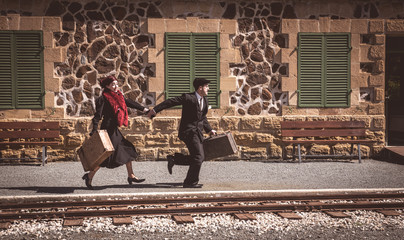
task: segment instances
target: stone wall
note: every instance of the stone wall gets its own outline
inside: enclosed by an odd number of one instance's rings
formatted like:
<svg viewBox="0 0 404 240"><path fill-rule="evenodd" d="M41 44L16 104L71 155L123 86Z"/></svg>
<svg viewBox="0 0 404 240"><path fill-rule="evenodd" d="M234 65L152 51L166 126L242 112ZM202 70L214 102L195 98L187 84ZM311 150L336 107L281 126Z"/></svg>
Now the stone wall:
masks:
<svg viewBox="0 0 404 240"><path fill-rule="evenodd" d="M253 158L276 159L282 155L282 148L279 138L279 124L271 124L285 118L300 119L358 119L366 121L369 127L369 138L375 138L378 142L363 153L370 155L379 152L384 144L385 123L384 116L384 56L385 34L404 32L403 16L404 3L388 1L329 1L236 1L155 0L151 1L133 0L125 1L25 0L0 0L0 30L43 29L45 42L45 110L0 110L0 120L60 120L63 126L62 145L51 150L52 159L73 159L73 150L79 146L88 134L90 119L94 112L95 99L100 95L99 79L110 74L117 76L125 96L150 107L164 99L164 66L162 58L163 33L174 28L181 28L195 22L195 29L211 29L212 25L219 26L214 30L221 32L222 59L221 64L221 108L209 110L209 118L213 126L220 131L232 131L240 148L239 154L230 158ZM296 54L291 53L297 44L296 34L300 31L339 31L352 33L352 85L351 108L303 109L296 107ZM176 137L179 109L165 111L152 121L139 117L137 112L131 111L131 126L123 131L127 136L142 151L142 159L161 159L169 152L186 150L184 146ZM2 150L2 155L20 154L14 151ZM153 22L165 24L152 27ZM155 29L163 26L162 32Z"/></svg>

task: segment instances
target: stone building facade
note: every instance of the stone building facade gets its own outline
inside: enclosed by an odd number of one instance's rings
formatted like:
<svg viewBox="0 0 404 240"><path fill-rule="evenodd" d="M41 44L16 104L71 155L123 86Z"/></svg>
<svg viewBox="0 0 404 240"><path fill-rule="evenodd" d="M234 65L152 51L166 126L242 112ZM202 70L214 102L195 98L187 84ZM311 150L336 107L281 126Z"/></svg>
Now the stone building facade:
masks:
<svg viewBox="0 0 404 240"><path fill-rule="evenodd" d="M88 136L95 107L95 99L100 96L99 78L113 74L117 77L125 96L150 108L165 99L165 83L164 36L165 32L220 33L220 108L210 109L208 117L211 125L220 132L232 131L240 151L227 159L274 160L281 159L283 154L290 154L291 148L282 146L280 132L280 122L284 120L304 120L311 121L334 120L364 120L368 129L368 138L376 141L374 145L363 147L363 155L374 157L385 147L386 122L384 102L385 87L385 56L386 34L404 34L403 5L402 1L303 1L286 0L256 1L170 0L166 1L118 0L93 1L59 0L34 1L14 0L0 0L0 31L41 30L44 37L44 91L45 105L43 109L0 109L0 121L61 121L61 145L50 149L50 160L73 160L75 151ZM350 106L345 108L299 108L297 97L298 81L298 32L321 33L351 33L351 79ZM185 145L177 138L180 110L172 109L164 111L151 121L131 110L129 126L121 131L140 151L142 160L153 160L162 159L173 152L186 151ZM12 149L6 148L1 150L1 157L15 157L38 154L36 149ZM304 151L345 153L349 146L336 145L332 146L309 146Z"/></svg>

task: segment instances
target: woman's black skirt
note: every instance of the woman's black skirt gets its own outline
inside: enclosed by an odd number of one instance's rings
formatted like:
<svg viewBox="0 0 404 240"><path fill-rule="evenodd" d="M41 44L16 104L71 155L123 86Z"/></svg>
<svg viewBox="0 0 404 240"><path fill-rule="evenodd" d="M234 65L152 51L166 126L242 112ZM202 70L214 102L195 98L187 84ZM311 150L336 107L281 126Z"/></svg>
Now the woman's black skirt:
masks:
<svg viewBox="0 0 404 240"><path fill-rule="evenodd" d="M100 166L102 167L111 168L115 168L125 164L136 159L138 155L138 154L133 144L124 138L122 134L117 127L116 128L110 129L106 129L107 131L113 146L115 150L113 154L104 161Z"/></svg>

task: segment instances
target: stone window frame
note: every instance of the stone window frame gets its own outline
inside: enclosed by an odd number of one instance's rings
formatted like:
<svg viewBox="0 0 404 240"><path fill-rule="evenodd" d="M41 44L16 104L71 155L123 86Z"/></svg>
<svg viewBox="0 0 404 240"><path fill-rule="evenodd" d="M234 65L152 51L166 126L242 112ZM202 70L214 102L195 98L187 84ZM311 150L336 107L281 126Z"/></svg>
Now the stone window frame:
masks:
<svg viewBox="0 0 404 240"><path fill-rule="evenodd" d="M241 56L239 48L233 46L231 39L237 32L237 21L228 19L203 19L196 17L188 17L184 19L147 18L147 32L154 35L155 45L148 48L148 63L155 65L156 72L155 77L151 77L148 83L149 91L155 93L157 104L165 100L165 80L164 51L164 36L166 32L207 33L218 32L220 36L220 84L219 89L221 90L220 99L220 109L212 109L212 113L224 114L230 108L230 92L236 90L236 77L231 77L229 65L232 63L237 63L241 62ZM170 115L170 110L174 116L176 109L168 110L168 115Z"/></svg>
<svg viewBox="0 0 404 240"><path fill-rule="evenodd" d="M370 102L366 102L360 101L360 93L361 89L371 87L375 93L384 91L384 84L372 85L373 79L378 79L382 84L385 77L384 64L385 58L384 54L385 46L385 33L389 32L388 26L398 25L395 20L372 19L332 19L329 17L321 17L318 19L282 19L281 26L281 33L287 36L287 46L280 51L281 63L289 65L289 72L288 76L282 77L282 91L288 92L289 102L289 106L283 106L282 114L303 115L350 115L354 114L369 115L384 115L384 99L379 97ZM298 62L298 55L296 50L298 46L298 32L350 33L351 35L351 90L351 103L349 108L327 108L323 109L319 108L302 108L298 107L298 98L297 94L298 86L298 70L297 66ZM360 65L364 63L368 63L375 66L373 72L363 72ZM363 35L374 35L374 40L368 43L361 42Z"/></svg>
<svg viewBox="0 0 404 240"><path fill-rule="evenodd" d="M53 76L54 71L54 64L57 62L63 62L67 54L67 49L55 46L54 37L53 38L55 32L62 32L62 21L60 17L34 16L21 16L18 14L9 14L6 16L0 16L0 30L21 31L29 31L31 30L42 31L43 37L43 44L44 50L43 54L44 58L43 66L44 80L44 89L45 93L44 98L44 109L20 109L0 110L0 117L5 119L10 118L22 119L41 118L64 118L64 108L56 108L55 92L59 92L60 86L60 79Z"/></svg>

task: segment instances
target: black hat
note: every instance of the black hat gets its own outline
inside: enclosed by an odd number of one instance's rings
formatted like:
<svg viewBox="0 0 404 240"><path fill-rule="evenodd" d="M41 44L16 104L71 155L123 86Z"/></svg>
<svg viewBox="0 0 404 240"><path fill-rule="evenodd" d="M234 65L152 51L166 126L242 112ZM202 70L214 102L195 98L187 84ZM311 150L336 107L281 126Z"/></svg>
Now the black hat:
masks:
<svg viewBox="0 0 404 240"><path fill-rule="evenodd" d="M195 78L193 82L193 85L196 91L199 87L200 86L202 86L206 84L210 83L210 80L208 80L204 78Z"/></svg>
<svg viewBox="0 0 404 240"><path fill-rule="evenodd" d="M117 80L114 76L110 75L112 76L109 76L101 80L100 84L102 88L104 88L114 81Z"/></svg>

